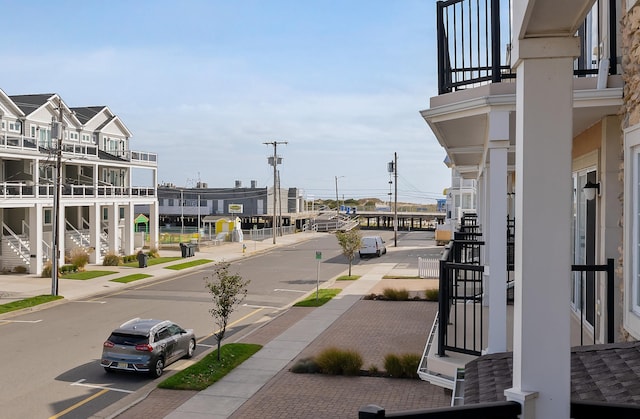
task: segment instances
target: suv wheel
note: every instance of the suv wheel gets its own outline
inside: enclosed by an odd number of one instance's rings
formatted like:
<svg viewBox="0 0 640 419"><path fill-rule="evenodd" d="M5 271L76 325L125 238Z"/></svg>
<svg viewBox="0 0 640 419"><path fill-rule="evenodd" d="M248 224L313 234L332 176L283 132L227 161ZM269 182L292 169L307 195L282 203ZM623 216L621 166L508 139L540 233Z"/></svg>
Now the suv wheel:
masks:
<svg viewBox="0 0 640 419"><path fill-rule="evenodd" d="M155 362L150 370L150 374L153 378L157 378L161 376L163 372L164 366L164 362L163 358L159 357Z"/></svg>

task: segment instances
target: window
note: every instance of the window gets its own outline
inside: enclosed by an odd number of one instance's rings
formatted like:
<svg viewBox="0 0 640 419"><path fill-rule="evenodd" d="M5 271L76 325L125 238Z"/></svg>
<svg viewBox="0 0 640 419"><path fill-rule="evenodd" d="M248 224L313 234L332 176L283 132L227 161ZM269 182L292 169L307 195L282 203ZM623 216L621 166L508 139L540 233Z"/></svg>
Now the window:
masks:
<svg viewBox="0 0 640 419"><path fill-rule="evenodd" d="M52 209L45 209L44 212L44 225L51 225L52 223Z"/></svg>
<svg viewBox="0 0 640 419"><path fill-rule="evenodd" d="M73 141L78 141L79 135L77 132L69 132L69 139Z"/></svg>
<svg viewBox="0 0 640 419"><path fill-rule="evenodd" d="M82 134L82 142L84 142L89 143L91 140L91 136L88 134Z"/></svg>
<svg viewBox="0 0 640 419"><path fill-rule="evenodd" d="M31 125L30 128L31 138L36 138L37 132L37 127L35 125Z"/></svg>
<svg viewBox="0 0 640 419"><path fill-rule="evenodd" d="M20 121L9 121L8 124L9 131L14 132L18 132L18 134L21 130L21 125Z"/></svg>
<svg viewBox="0 0 640 419"><path fill-rule="evenodd" d="M2 121L1 125L1 129L4 131L6 130L6 126L5 121Z"/></svg>

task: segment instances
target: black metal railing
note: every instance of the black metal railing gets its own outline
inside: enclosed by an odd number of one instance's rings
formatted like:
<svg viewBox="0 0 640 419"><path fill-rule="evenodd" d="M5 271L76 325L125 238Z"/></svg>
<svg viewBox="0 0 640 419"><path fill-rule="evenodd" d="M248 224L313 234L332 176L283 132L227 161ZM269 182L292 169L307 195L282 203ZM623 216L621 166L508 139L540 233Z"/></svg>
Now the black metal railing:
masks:
<svg viewBox="0 0 640 419"><path fill-rule="evenodd" d="M387 413L384 408L376 405L368 405L359 409L358 419L402 418L409 419L517 419L521 413L521 404L512 401L475 404L442 408L409 410ZM600 402L571 401L570 406L570 419L592 419L609 417L619 419L637 419L640 414L640 405L636 405Z"/></svg>
<svg viewBox="0 0 640 419"><path fill-rule="evenodd" d="M505 402L494 402L471 405L442 408L424 409L386 413L385 409L376 405L370 405L360 408L358 415L359 419L399 418L414 419L517 419L521 412L521 406L518 402L509 401Z"/></svg>
<svg viewBox="0 0 640 419"><path fill-rule="evenodd" d="M511 27L511 0L448 0L437 2L438 89L440 94L515 78L510 66L510 43L512 38ZM598 71L598 63L592 58L593 48L601 44L602 38L598 30L595 42L591 42L589 19L595 18L589 14L577 34L581 41L581 56L577 58L574 64L574 74L578 76L595 75ZM616 9L615 0L597 0L599 2L608 1L610 18L608 23L609 33L608 37L610 54L609 61L609 74L617 74L616 46Z"/></svg>
<svg viewBox="0 0 640 419"><path fill-rule="evenodd" d="M480 233L474 230L473 232L456 232L453 239L446 248L440 261L439 287L438 340L438 356L445 356L446 350L473 355L480 355L483 345L483 326L484 322L482 306L483 290L483 278L484 266L480 265L483 241L479 241ZM461 225L466 227L475 226L472 221L463 217Z"/></svg>
<svg viewBox="0 0 640 419"><path fill-rule="evenodd" d="M614 300L614 259L607 259L607 263L603 265L571 265L572 272L579 275L577 283L581 294L580 303L578 308L580 313L580 345L584 345L584 332L588 322L593 328L593 344L597 344L597 332L595 324L595 314L597 302L597 291L599 282L604 280L606 316L606 343L612 343L615 341ZM596 276L598 272L604 273L604 279L602 275Z"/></svg>

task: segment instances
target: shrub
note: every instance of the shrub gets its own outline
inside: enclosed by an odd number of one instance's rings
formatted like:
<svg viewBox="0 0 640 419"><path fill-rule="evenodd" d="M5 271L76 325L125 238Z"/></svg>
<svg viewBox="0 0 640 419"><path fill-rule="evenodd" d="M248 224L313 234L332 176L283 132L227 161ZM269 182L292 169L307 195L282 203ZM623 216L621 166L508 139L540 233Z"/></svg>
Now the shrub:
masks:
<svg viewBox="0 0 640 419"><path fill-rule="evenodd" d="M403 375L408 378L419 378L417 371L420 365L421 359L420 355L409 353L401 355L400 360L402 365Z"/></svg>
<svg viewBox="0 0 640 419"><path fill-rule="evenodd" d="M149 250L148 254L150 258L158 258L159 256L159 251L157 247L153 247Z"/></svg>
<svg viewBox="0 0 640 419"><path fill-rule="evenodd" d="M76 266L78 271L84 271L85 266L89 263L89 253L83 248L78 247L71 250L70 255L70 263Z"/></svg>
<svg viewBox="0 0 640 419"><path fill-rule="evenodd" d="M42 274L41 272L41 277L46 278L50 278L52 275L52 263L51 261L47 261L43 267Z"/></svg>
<svg viewBox="0 0 640 419"><path fill-rule="evenodd" d="M373 364L369 366L368 371L370 375L378 375L379 373L379 368L374 364Z"/></svg>
<svg viewBox="0 0 640 419"><path fill-rule="evenodd" d="M385 288L383 291L383 295L386 299L394 301L405 301L409 299L409 294L408 290L404 289L399 289Z"/></svg>
<svg viewBox="0 0 640 419"><path fill-rule="evenodd" d="M429 301L438 301L439 294L439 290L437 289L427 289L425 292L425 298Z"/></svg>
<svg viewBox="0 0 640 419"><path fill-rule="evenodd" d="M13 272L16 273L23 273L21 274L27 273L27 268L24 266L16 266L13 268Z"/></svg>
<svg viewBox="0 0 640 419"><path fill-rule="evenodd" d="M316 357L316 361L322 372L331 375L358 375L363 364L363 361L361 355L355 351L349 350L344 350L333 347L331 347L324 350Z"/></svg>
<svg viewBox="0 0 640 419"><path fill-rule="evenodd" d="M122 257L122 262L125 263L135 262L137 259L137 254L135 255L126 255Z"/></svg>
<svg viewBox="0 0 640 419"><path fill-rule="evenodd" d="M290 370L291 372L296 373L319 373L320 369L317 363L314 358L302 358L295 363Z"/></svg>
<svg viewBox="0 0 640 419"><path fill-rule="evenodd" d="M384 361L384 367L388 375L392 377L398 378L402 377L403 371L402 364L400 359L397 355L393 354L386 354Z"/></svg>
<svg viewBox="0 0 640 419"><path fill-rule="evenodd" d="M118 266L120 263L121 258L117 255L113 253L109 253L107 254L106 254L103 260L103 266Z"/></svg>
<svg viewBox="0 0 640 419"><path fill-rule="evenodd" d="M78 271L78 267L76 265L70 264L65 264L59 268L60 273L62 274L76 272Z"/></svg>
<svg viewBox="0 0 640 419"><path fill-rule="evenodd" d="M384 365L388 375L395 378L418 378L417 370L418 370L421 359L419 355L408 353L399 356L394 354L388 354L385 356Z"/></svg>

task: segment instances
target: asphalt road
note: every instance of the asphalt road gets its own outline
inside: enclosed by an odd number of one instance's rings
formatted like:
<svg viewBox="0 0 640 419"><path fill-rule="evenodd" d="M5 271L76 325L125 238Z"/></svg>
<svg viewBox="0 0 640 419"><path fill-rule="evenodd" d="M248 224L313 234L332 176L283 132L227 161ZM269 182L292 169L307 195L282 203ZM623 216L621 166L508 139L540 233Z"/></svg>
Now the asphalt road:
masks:
<svg viewBox="0 0 640 419"><path fill-rule="evenodd" d="M204 285L206 277L212 274L211 267L114 293L108 293L83 301L69 302L43 310L14 317L0 325L0 369L2 388L0 395L0 418L86 418L151 382L147 376L128 374L106 374L99 364L102 344L112 329L134 317L171 319L187 328L193 328L198 338L196 357L205 350L216 345L213 334L215 326L208 311L212 303ZM243 336L261 323L279 314L298 298L315 290L318 277L321 284L347 271L348 263L333 236L327 236L232 263L231 270L250 280L249 292L244 304L233 313L225 341L230 342ZM429 238L423 233L398 233L399 243L404 247L393 252L393 262L417 265L417 256L425 256L431 251L436 258L441 249L423 249ZM383 233L388 246L393 246L393 232ZM166 370L182 369L187 361L178 361ZM353 263L376 263L377 258L361 260L357 256ZM319 264L315 256L318 251L323 253Z"/></svg>

